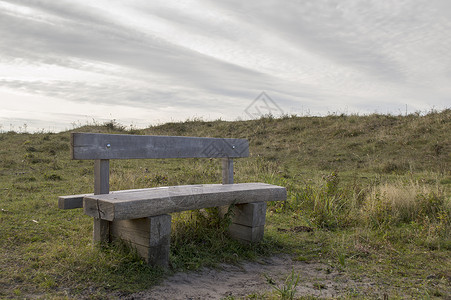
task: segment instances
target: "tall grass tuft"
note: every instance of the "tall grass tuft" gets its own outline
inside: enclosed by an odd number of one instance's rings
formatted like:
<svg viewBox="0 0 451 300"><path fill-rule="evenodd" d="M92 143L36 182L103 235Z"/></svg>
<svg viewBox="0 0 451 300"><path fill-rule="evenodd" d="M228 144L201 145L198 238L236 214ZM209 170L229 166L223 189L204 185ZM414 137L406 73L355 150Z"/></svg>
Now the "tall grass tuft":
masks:
<svg viewBox="0 0 451 300"><path fill-rule="evenodd" d="M426 185L421 185L417 182L412 181L407 184L401 182L391 183L387 183L373 187L372 191L368 194L363 204L361 211L361 219L368 225L375 227L398 225L404 223L421 222L426 218L438 221L444 214L449 216L449 207L442 192L439 188Z"/></svg>
<svg viewBox="0 0 451 300"><path fill-rule="evenodd" d="M422 185L417 182L412 181L407 184L401 182L389 183L374 187L365 200L360 212L360 219L363 224L373 229L386 231L395 226L410 225L416 228L415 235L417 243L423 244L430 248L435 249L443 247L449 249L451 248L451 199L446 197L439 187L432 187L428 185Z"/></svg>
<svg viewBox="0 0 451 300"><path fill-rule="evenodd" d="M298 189L291 201L298 204L298 209L308 216L313 224L320 228L334 229L341 227L346 227L354 223L353 214L351 213L355 208L353 204L356 197L353 190L340 187L340 180L337 172L333 172L328 175L322 177L322 181L319 185L313 184L309 184L302 188ZM292 206L297 206L293 204Z"/></svg>
<svg viewBox="0 0 451 300"><path fill-rule="evenodd" d="M354 182L352 186L341 186L339 176L335 171L323 177L320 183L314 183L289 190L290 200L286 206L308 218L315 227L328 229L347 228L354 226L361 226L376 229L385 229L395 226L414 223L423 225L441 236L445 236L450 232L451 208L451 202L439 185L431 185L412 180L381 183L375 182L371 186L363 188Z"/></svg>
<svg viewBox="0 0 451 300"><path fill-rule="evenodd" d="M300 279L300 275L299 274L295 275L294 268L289 276L286 278L284 283L280 286L277 286L273 279L267 275L265 273L265 277L268 283L269 284L273 287L278 296L283 300L289 300L294 299L295 295L297 291L296 288L299 283Z"/></svg>

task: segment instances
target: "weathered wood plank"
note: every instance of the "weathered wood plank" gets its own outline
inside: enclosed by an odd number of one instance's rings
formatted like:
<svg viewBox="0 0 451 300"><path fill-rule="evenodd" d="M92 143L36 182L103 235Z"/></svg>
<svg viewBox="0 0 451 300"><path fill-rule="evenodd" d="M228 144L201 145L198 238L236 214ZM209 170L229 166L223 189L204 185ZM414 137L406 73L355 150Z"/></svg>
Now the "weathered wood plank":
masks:
<svg viewBox="0 0 451 300"><path fill-rule="evenodd" d="M152 265L167 266L169 259L170 236L171 230L171 215L161 215L157 216L130 220L118 220L111 222L110 231L111 239L119 238L127 242L136 249L139 254L145 259L148 264Z"/></svg>
<svg viewBox="0 0 451 300"><path fill-rule="evenodd" d="M109 194L109 160L103 159L94 161L94 195ZM100 243L109 242L109 221L102 219L100 215L94 216L93 229L93 245L100 242Z"/></svg>
<svg viewBox="0 0 451 300"><path fill-rule="evenodd" d="M119 237L123 240L130 241L137 244L148 247L150 246L150 226L148 218L139 218L141 219L121 220L116 220L111 222L110 231L110 235L115 237Z"/></svg>
<svg viewBox="0 0 451 300"><path fill-rule="evenodd" d="M228 158L223 158L222 161L222 183L225 184L233 184L234 182L233 160L234 159Z"/></svg>
<svg viewBox="0 0 451 300"><path fill-rule="evenodd" d="M98 218L99 217L94 217L93 220L93 246L94 246L99 243L105 243L109 242L109 224L110 222L106 220Z"/></svg>
<svg viewBox="0 0 451 300"><path fill-rule="evenodd" d="M95 160L94 165L94 194L108 194L109 192L109 160L105 159L98 159L100 160Z"/></svg>
<svg viewBox="0 0 451 300"><path fill-rule="evenodd" d="M249 156L249 145L247 139L234 139L216 138L194 137L155 136L133 135L126 135L83 133L72 133L71 141L72 159L133 159L156 158L195 158L244 157Z"/></svg>
<svg viewBox="0 0 451 300"><path fill-rule="evenodd" d="M228 231L230 236L235 239L245 242L249 243L258 242L262 240L264 235L264 226L262 226L252 227L233 223L229 227Z"/></svg>
<svg viewBox="0 0 451 300"><path fill-rule="evenodd" d="M237 204L233 209L234 215L233 213L232 223L237 224L253 227L261 226L265 225L266 209L266 202L254 202L256 203Z"/></svg>
<svg viewBox="0 0 451 300"><path fill-rule="evenodd" d="M254 227L258 226L262 226L265 224L266 210L267 205L266 202L254 202L252 203L239 204L233 205L232 210L231 222L242 225ZM229 206L221 206L220 209L220 217L224 217L229 210Z"/></svg>
<svg viewBox="0 0 451 300"><path fill-rule="evenodd" d="M87 194L69 195L63 196L59 196L58 201L58 208L61 209L70 209L83 208L83 198L85 197L89 197L94 195L93 193L89 193ZM128 190L110 191L110 194L125 192L143 191L148 189L146 188L142 189L132 189Z"/></svg>
<svg viewBox="0 0 451 300"><path fill-rule="evenodd" d="M286 200L286 189L283 187L262 183L242 183L238 184L217 184L186 186L176 186L155 188L151 188L144 191L130 192L102 195L96 195L84 198L84 212L88 215L101 218L110 221L115 220L140 218L159 215L181 211L235 204L268 201L282 201Z"/></svg>
<svg viewBox="0 0 451 300"><path fill-rule="evenodd" d="M94 194L90 193L92 194L83 194L75 195L59 196L58 199L58 208L61 209L71 209L82 208L83 206L83 198L86 196L91 196Z"/></svg>

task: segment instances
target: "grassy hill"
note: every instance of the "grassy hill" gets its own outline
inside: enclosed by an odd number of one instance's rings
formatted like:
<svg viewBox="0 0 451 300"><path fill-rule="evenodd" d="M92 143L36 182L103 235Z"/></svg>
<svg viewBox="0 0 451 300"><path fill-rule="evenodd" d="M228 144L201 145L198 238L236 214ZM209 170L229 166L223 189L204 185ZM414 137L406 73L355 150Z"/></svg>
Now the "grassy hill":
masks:
<svg viewBox="0 0 451 300"><path fill-rule="evenodd" d="M0 297L16 298L37 297L103 297L124 294L149 287L171 272L215 265L222 262L235 263L242 259L248 259L280 252L287 252L304 261L321 261L352 276L366 276L385 287L383 292L394 297L440 297L451 294L451 109L439 112L398 116L373 114L368 116L336 115L321 117L305 117L287 116L280 118L264 117L257 120L232 122L195 120L160 125L141 130L128 130L113 121L102 125L81 127L72 131L88 132L248 138L250 142L251 157L235 161L235 182L265 182L287 186L289 199L286 204L269 204L265 241L257 245L242 245L226 237L224 226L212 210L191 212L175 215L171 249L171 270L165 271L148 267L131 251L119 244L102 249L91 247L91 219L78 210L62 211L57 209L57 196L92 192L93 165L92 161L73 161L69 159L70 132L33 134L9 132L0 133L0 287ZM203 159L111 161L111 190L169 185L220 182L220 163L216 160ZM381 288L374 291L349 291L349 296L366 297L380 296ZM311 228L314 232L299 232L301 226Z"/></svg>

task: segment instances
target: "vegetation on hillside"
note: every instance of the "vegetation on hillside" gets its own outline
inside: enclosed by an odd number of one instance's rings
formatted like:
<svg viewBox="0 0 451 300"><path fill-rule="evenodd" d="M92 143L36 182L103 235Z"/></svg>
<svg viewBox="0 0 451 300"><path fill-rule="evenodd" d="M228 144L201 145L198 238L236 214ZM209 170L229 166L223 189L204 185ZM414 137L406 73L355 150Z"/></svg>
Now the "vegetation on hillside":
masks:
<svg viewBox="0 0 451 300"><path fill-rule="evenodd" d="M93 161L73 161L69 159L70 131L59 133L26 133L0 132L0 297L19 298L46 296L99 298L117 296L150 287L172 271L197 269L203 266L214 266L221 262L235 263L241 260L282 252L291 253L298 260L323 262L352 276L366 276L379 285L372 291L359 290L345 291L349 297L379 297L382 291L391 297L438 298L451 294L451 119L451 109L442 111L403 116L381 115L334 115L323 117L267 116L256 120L235 122L191 120L154 126L143 130L127 129L113 121L100 125L79 127L72 131L87 132L246 138L250 141L251 157L235 160L235 182L265 182L288 187L288 202L269 204L264 242L256 245L243 245L227 237L224 223L212 209L174 215L171 249L171 269L167 271L149 267L132 251L120 243L101 249L91 246L92 220L79 210L62 211L57 208L57 196L92 192ZM217 160L201 159L111 161L111 190L182 184L220 183L220 164Z"/></svg>

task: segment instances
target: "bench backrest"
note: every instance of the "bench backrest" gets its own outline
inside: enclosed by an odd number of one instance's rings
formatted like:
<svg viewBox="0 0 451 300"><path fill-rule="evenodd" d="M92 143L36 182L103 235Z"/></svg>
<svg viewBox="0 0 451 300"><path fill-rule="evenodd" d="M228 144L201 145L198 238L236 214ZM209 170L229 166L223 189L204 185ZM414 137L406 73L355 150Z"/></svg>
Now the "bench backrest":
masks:
<svg viewBox="0 0 451 300"><path fill-rule="evenodd" d="M72 159L134 159L177 158L230 158L245 157L249 156L249 145L246 139L215 138L195 137L165 136L127 135L109 134L82 133L72 133L71 139Z"/></svg>
<svg viewBox="0 0 451 300"><path fill-rule="evenodd" d="M245 139L214 138L196 137L162 136L128 135L84 133L71 133L71 155L73 159L82 160L95 160L94 171L94 194L104 194L109 193L109 159L145 159L178 158L222 158L222 180L223 184L229 184L233 183L233 158L244 157L249 156L249 142Z"/></svg>

